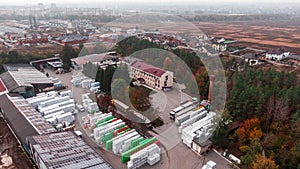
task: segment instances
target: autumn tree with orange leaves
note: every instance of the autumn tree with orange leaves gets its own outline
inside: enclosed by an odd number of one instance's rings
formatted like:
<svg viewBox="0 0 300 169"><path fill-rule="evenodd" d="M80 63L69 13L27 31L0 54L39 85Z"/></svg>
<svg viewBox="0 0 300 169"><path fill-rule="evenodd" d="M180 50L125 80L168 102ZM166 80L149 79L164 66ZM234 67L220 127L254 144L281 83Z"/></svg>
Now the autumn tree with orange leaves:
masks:
<svg viewBox="0 0 300 169"><path fill-rule="evenodd" d="M255 169L279 169L279 166L275 164L275 163L272 159L264 157L265 156L259 155L257 155L255 160L252 164L252 168Z"/></svg>
<svg viewBox="0 0 300 169"><path fill-rule="evenodd" d="M260 129L260 122L258 118L253 118L251 119L247 119L236 132L238 137L238 140L241 145L246 145L250 143L251 141L260 139L263 135L263 133Z"/></svg>

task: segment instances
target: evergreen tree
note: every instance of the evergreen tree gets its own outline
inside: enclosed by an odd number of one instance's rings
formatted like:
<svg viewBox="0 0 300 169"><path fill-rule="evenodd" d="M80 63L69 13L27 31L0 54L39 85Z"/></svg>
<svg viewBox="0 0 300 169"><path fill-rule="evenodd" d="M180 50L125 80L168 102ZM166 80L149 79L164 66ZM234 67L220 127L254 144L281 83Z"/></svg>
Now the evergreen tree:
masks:
<svg viewBox="0 0 300 169"><path fill-rule="evenodd" d="M75 57L76 55L75 51L72 46L68 45L64 46L64 47L62 51L62 57L61 57L63 64L63 69L68 70L71 68L71 59Z"/></svg>

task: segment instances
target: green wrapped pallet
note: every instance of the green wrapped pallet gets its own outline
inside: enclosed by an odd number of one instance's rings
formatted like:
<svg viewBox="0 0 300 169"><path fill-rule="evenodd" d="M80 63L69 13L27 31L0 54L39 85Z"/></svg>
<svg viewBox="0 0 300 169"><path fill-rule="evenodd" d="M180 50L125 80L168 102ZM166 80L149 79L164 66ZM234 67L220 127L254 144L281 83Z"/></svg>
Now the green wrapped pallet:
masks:
<svg viewBox="0 0 300 169"><path fill-rule="evenodd" d="M116 129L105 134L103 138L102 137L102 142L105 143L107 143L105 142L113 138L114 135L113 135L115 131L119 130L126 127L126 125L124 125Z"/></svg>
<svg viewBox="0 0 300 169"><path fill-rule="evenodd" d="M105 118L101 120L100 120L95 123L96 126L99 124L112 119L114 118L114 116L110 116Z"/></svg>
<svg viewBox="0 0 300 169"><path fill-rule="evenodd" d="M114 118L114 116L110 115L112 116L109 116L96 122L95 125L99 124L103 122Z"/></svg>
<svg viewBox="0 0 300 169"><path fill-rule="evenodd" d="M123 131L118 133L117 136L118 136L127 132L132 129L130 128L127 129Z"/></svg>
<svg viewBox="0 0 300 169"><path fill-rule="evenodd" d="M113 121L117 119L118 118L115 118L111 119L107 121L101 123L97 125L96 126L96 127L100 127L110 123Z"/></svg>
<svg viewBox="0 0 300 169"><path fill-rule="evenodd" d="M93 110L92 109L90 113L93 115L94 115L95 111Z"/></svg>
<svg viewBox="0 0 300 169"><path fill-rule="evenodd" d="M112 150L112 142L113 138L112 138L108 140L107 140L105 144L106 144L106 150ZM121 132L124 132L121 134L123 134L130 130L130 128L127 129Z"/></svg>
<svg viewBox="0 0 300 169"><path fill-rule="evenodd" d="M131 130L131 128L129 128L127 129L121 132L125 133Z"/></svg>
<svg viewBox="0 0 300 169"><path fill-rule="evenodd" d="M144 140L138 143L138 145L140 145L144 144L144 143L149 141L149 139L144 139Z"/></svg>
<svg viewBox="0 0 300 169"><path fill-rule="evenodd" d="M144 141L144 139L145 138L141 137L139 138L138 138L132 141L131 144L128 149L129 150L135 147L142 141Z"/></svg>
<svg viewBox="0 0 300 169"><path fill-rule="evenodd" d="M153 143L157 140L155 137L152 137L152 138L144 140L143 143L144 144L139 144L139 145L123 153L122 152L121 158L121 162L124 163L130 160L130 156L134 153L144 148Z"/></svg>
<svg viewBox="0 0 300 169"><path fill-rule="evenodd" d="M113 137L113 133L109 132L105 134L102 138L102 142L105 143L105 142Z"/></svg>
<svg viewBox="0 0 300 169"><path fill-rule="evenodd" d="M106 150L112 150L112 139L111 139L107 141L106 142Z"/></svg>

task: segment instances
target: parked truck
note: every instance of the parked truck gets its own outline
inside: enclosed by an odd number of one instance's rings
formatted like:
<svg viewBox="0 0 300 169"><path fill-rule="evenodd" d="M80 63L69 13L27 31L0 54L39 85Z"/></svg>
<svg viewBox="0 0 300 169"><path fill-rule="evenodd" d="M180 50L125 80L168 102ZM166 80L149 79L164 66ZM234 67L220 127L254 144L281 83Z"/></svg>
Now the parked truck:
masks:
<svg viewBox="0 0 300 169"><path fill-rule="evenodd" d="M169 114L170 119L175 120L175 116L176 117L178 113L181 114L183 114L187 112L192 110L193 109L197 106L197 102L195 101L189 101L172 110Z"/></svg>

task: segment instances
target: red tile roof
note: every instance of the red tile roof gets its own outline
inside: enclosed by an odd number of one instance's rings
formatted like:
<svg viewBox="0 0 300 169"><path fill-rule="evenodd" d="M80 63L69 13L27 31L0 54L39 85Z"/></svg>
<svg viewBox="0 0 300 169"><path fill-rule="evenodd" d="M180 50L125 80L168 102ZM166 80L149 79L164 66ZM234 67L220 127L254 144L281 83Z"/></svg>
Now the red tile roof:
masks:
<svg viewBox="0 0 300 169"><path fill-rule="evenodd" d="M0 94L6 91L7 91L7 89L2 80L0 78Z"/></svg>
<svg viewBox="0 0 300 169"><path fill-rule="evenodd" d="M137 61L133 63L132 66L143 71L158 77L160 77L166 72L162 69L158 68L151 65L149 65L143 62Z"/></svg>

